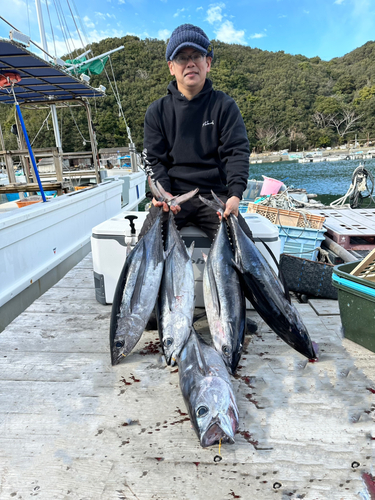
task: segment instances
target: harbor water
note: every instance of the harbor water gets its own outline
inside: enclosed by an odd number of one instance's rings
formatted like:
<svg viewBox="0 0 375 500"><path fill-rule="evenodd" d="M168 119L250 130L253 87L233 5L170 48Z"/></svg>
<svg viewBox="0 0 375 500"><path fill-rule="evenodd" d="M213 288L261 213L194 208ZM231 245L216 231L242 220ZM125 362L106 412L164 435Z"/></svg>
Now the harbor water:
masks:
<svg viewBox="0 0 375 500"><path fill-rule="evenodd" d="M318 200L325 204L328 204L346 194L351 184L352 175L355 169L362 163L372 174L375 178L375 159L365 160L343 160L332 162L325 161L317 163L299 163L296 161L285 161L272 163L250 164L249 179L263 180L262 175L283 181L286 186L290 187L306 189L307 193L314 193L318 195ZM367 187L371 188L370 182Z"/></svg>

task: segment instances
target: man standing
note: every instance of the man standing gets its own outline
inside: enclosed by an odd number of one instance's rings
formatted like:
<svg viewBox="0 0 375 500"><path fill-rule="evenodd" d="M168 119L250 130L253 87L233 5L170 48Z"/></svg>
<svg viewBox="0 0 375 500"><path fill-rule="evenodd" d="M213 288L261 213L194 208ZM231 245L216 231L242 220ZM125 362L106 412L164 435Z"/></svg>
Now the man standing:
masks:
<svg viewBox="0 0 375 500"><path fill-rule="evenodd" d="M247 186L250 150L244 122L235 101L223 92L214 90L211 82L206 77L211 68L213 49L207 36L201 28L185 23L174 30L167 45L166 58L170 72L175 78L168 86L168 94L152 103L146 112L144 130L144 145L149 173L154 181L158 180L166 191L173 195L180 195L198 187L200 195L212 200L211 189L226 203L225 217L232 213L238 216L240 225L250 237L252 233L238 211L243 192ZM212 241L219 223L217 215L196 197L180 206L172 207L178 229L190 223L200 227ZM153 199L153 204L141 232L141 236L146 232L157 212L156 207L163 205L164 212L168 212L169 206Z"/></svg>

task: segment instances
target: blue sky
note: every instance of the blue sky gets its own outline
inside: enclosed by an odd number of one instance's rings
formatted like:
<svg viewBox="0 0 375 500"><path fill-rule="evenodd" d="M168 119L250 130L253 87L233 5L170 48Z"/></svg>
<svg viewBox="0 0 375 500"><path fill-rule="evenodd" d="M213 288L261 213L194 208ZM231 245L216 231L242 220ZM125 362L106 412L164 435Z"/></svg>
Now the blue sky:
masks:
<svg viewBox="0 0 375 500"><path fill-rule="evenodd" d="M69 4L74 13L76 8L80 18L86 37L82 36L84 41L97 41L109 37L120 37L130 34L145 38L167 39L174 28L183 23L193 23L204 29L210 39L223 41L229 43L237 43L270 51L283 51L293 54L302 54L308 57L318 56L325 60L342 56L370 40L375 40L375 0L235 0L219 2L202 2L202 0L188 0L184 3L168 0L68 0L48 0L50 23L45 0L42 3L46 31L48 35L49 51L54 56L54 45L52 41L51 30L52 25L58 57L67 52L56 14L55 5L60 5L69 28L70 46L79 47L81 46L69 9ZM18 29L31 36L34 41L39 42L40 36L38 31L34 0L0 0L0 14ZM8 38L8 26L0 19L0 36Z"/></svg>

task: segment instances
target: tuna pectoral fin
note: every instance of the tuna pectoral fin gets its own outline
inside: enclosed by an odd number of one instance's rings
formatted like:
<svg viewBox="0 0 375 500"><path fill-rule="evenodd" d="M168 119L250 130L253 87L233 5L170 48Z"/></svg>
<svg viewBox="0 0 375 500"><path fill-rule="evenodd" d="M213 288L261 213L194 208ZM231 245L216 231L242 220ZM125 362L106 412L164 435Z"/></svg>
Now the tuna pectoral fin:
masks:
<svg viewBox="0 0 375 500"><path fill-rule="evenodd" d="M219 294L214 274L211 266L210 263L206 263L211 292L212 302L218 316L220 316L221 309L220 306Z"/></svg>
<svg viewBox="0 0 375 500"><path fill-rule="evenodd" d="M187 201L197 194L199 190L199 188L196 188L196 189L182 195L178 196L174 199L172 204L175 205L180 205Z"/></svg>
<svg viewBox="0 0 375 500"><path fill-rule="evenodd" d="M130 303L130 309L132 313L135 306L138 302L139 303L143 285L144 281L146 266L147 262L146 261L146 251L143 240L142 241L143 247L143 251L142 258L138 272L136 281Z"/></svg>

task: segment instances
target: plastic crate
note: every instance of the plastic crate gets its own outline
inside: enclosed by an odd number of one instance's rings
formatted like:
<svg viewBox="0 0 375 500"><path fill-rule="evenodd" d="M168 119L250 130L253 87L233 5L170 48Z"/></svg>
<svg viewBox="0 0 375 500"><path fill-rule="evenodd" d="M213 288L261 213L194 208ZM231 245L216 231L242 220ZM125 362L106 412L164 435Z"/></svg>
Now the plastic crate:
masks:
<svg viewBox="0 0 375 500"><path fill-rule="evenodd" d="M315 229L278 225L281 245L280 253L290 254L294 256L316 261L319 247L324 239L324 234L327 229Z"/></svg>
<svg viewBox="0 0 375 500"><path fill-rule="evenodd" d="M319 216L308 213L281 209L259 204L249 203L248 206L248 211L252 213L257 213L268 219L273 223L277 225L284 225L292 227L306 227L314 229L321 229L325 220L325 216Z"/></svg>
<svg viewBox="0 0 375 500"><path fill-rule="evenodd" d="M334 267L332 279L333 284L338 290L338 298L343 331L345 337L370 350L375 353L375 331L374 327L375 309L375 283L349 273L357 266L358 262L351 263L341 264Z"/></svg>

